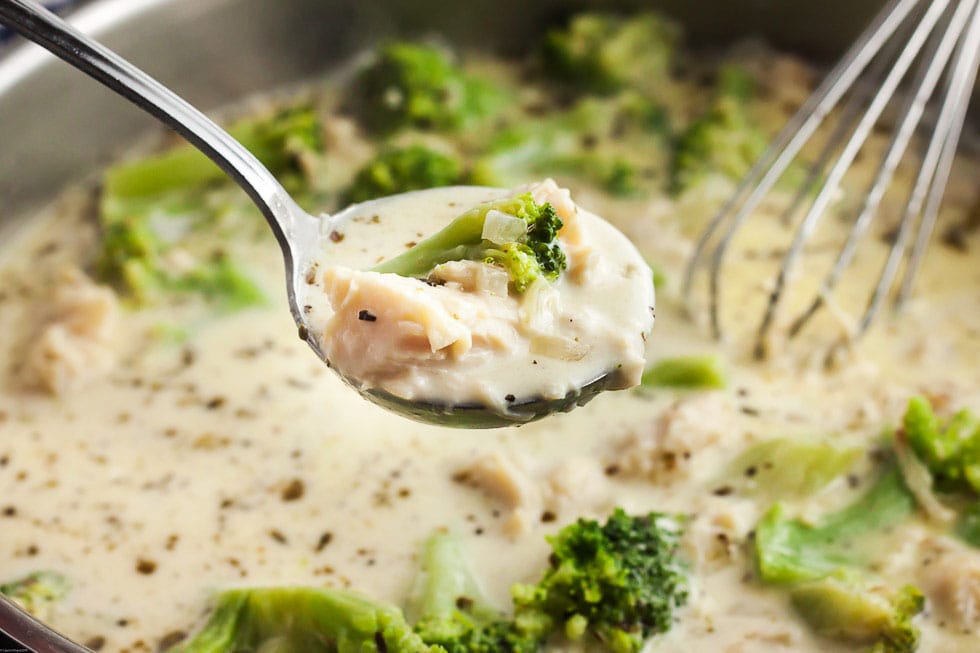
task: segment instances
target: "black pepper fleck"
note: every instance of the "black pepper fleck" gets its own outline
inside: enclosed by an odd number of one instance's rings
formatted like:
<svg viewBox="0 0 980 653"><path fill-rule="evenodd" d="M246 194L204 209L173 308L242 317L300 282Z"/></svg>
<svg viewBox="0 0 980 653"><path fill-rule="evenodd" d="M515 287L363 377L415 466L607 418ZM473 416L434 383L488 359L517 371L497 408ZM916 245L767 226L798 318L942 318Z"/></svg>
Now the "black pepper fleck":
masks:
<svg viewBox="0 0 980 653"><path fill-rule="evenodd" d="M305 486L302 480L297 478L298 479L293 479L282 489L281 496L282 501L287 502L294 501L302 498L305 492Z"/></svg>
<svg viewBox="0 0 980 653"><path fill-rule="evenodd" d="M320 552L328 545L329 545L333 538L332 532L327 531L327 532L322 533L315 547L314 548L315 552Z"/></svg>
<svg viewBox="0 0 980 653"><path fill-rule="evenodd" d="M358 312L358 319L362 321L371 322L377 321L377 316L373 314L369 311L365 309L363 309Z"/></svg>
<svg viewBox="0 0 980 653"><path fill-rule="evenodd" d="M722 486L712 491L715 496L727 496L733 493L733 488L730 486Z"/></svg>
<svg viewBox="0 0 980 653"><path fill-rule="evenodd" d="M156 571L157 563L151 560L143 558L138 558L135 566L137 573L144 575L151 575Z"/></svg>

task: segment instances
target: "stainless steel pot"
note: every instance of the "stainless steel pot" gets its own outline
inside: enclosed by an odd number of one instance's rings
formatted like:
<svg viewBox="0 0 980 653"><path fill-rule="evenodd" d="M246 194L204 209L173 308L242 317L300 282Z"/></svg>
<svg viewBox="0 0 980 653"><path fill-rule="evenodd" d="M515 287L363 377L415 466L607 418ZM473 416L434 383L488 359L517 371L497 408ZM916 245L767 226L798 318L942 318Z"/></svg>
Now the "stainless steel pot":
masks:
<svg viewBox="0 0 980 653"><path fill-rule="evenodd" d="M777 45L817 59L830 59L852 40L883 0L744 0L578 1L543 0L531 3L514 0L476 0L471 2L351 0L103 0L87 4L73 16L74 22L202 108L216 108L260 90L321 74L358 50L386 36L437 33L462 46L516 52L526 47L530 35L544 23L586 6L621 7L644 5L660 8L684 21L693 42L723 43L756 32ZM0 243L6 232L67 183L91 175L143 131L156 127L147 116L33 45L21 45L0 56ZM39 653L84 651L0 599L0 628Z"/></svg>

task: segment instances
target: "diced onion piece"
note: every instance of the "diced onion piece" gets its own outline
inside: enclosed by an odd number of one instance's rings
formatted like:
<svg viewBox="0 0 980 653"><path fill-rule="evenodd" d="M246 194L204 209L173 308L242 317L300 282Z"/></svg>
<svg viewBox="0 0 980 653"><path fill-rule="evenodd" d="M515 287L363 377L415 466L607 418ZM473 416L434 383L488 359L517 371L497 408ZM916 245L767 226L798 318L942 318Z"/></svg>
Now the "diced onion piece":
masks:
<svg viewBox="0 0 980 653"><path fill-rule="evenodd" d="M542 335L552 335L557 329L556 320L561 311L559 290L542 277L538 277L524 292L519 310L519 316L523 326L530 332Z"/></svg>
<svg viewBox="0 0 980 653"><path fill-rule="evenodd" d="M555 335L541 335L532 338L530 344L530 353L538 355L568 361L578 361L585 357L590 350L589 346L571 338Z"/></svg>
<svg viewBox="0 0 980 653"><path fill-rule="evenodd" d="M505 244L517 241L527 233L527 225L524 220L492 208L486 215L483 227L482 238L496 244Z"/></svg>

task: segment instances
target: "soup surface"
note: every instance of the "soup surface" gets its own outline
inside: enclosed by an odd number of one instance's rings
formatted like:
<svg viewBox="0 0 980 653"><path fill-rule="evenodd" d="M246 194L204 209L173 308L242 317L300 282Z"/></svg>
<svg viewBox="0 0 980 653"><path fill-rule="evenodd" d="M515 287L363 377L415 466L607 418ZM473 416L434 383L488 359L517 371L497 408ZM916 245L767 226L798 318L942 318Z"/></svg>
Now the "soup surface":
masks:
<svg viewBox="0 0 980 653"><path fill-rule="evenodd" d="M101 194L87 187L68 190L0 250L0 584L45 569L67 578L68 594L37 609L45 621L97 651L150 651L173 644L202 624L216 591L230 587L284 584L347 587L396 604L402 602L417 570L420 542L439 528L459 533L489 596L505 611L512 583L535 581L547 565L547 535L582 517L602 520L618 505L635 514L653 510L684 515L683 555L691 577L691 595L669 631L652 639L650 651L852 651L856 644L815 634L781 589L758 579L752 553L756 525L773 503L781 500L789 513L811 518L847 505L869 487L882 469L882 435L900 423L910 396L924 395L943 416L961 408L980 409L980 306L979 159L964 155L957 161L931 249L917 281L915 298L899 313L886 312L862 342L828 359L828 346L850 327L882 262L915 169L904 166L836 299L792 342L776 342L769 360L753 361L749 345L773 270L793 232L779 217L793 193L779 189L739 235L723 275L722 311L728 339L716 343L679 306L680 281L697 232L730 192L756 146L804 100L815 78L805 63L748 43L719 56L678 52L653 88L570 92L576 81L557 84L532 63L467 56L462 72L499 90L505 101L471 126L428 121L381 132L341 100L350 81L327 81L237 109L247 120L289 107L313 107L318 147L297 148L280 170L305 204L330 209L377 194L413 188L392 158L379 174L377 156L433 151L457 166L440 180L510 186L550 174L572 189L575 202L619 227L658 271L657 318L647 360L693 355L716 355L726 370L724 388L653 387L603 394L583 408L518 428L472 432L413 423L367 403L328 370L297 337L285 300L281 256L261 219L241 192L215 178L187 188L135 189L123 168L109 170ZM864 567L888 586L917 585L926 597L926 608L916 619L923 651L976 651L980 640L980 552L920 510L878 534ZM732 468L748 447L777 438L811 439L859 451L845 471L803 494L784 491L784 481L752 482L757 470ZM803 307L833 258L889 134L874 133L857 168L805 253L789 304ZM725 139L708 140L719 156L685 168L677 161L698 125L715 124L750 155L724 153ZM394 219L376 227L411 242L428 234ZM552 643L553 650L601 649L587 641ZM353 251L368 245L338 233L330 240ZM134 220L155 236L134 246ZM746 87L726 96L734 68ZM142 150L173 152L162 142Z"/></svg>

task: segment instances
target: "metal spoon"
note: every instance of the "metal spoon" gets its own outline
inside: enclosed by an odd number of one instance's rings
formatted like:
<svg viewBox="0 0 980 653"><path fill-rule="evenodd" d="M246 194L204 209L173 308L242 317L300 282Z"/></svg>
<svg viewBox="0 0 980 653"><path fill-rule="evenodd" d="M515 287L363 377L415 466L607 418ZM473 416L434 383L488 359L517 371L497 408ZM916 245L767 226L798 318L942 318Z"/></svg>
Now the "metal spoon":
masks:
<svg viewBox="0 0 980 653"><path fill-rule="evenodd" d="M319 245L321 218L312 216L299 207L270 172L244 147L202 113L157 81L104 46L84 35L32 0L0 0L0 21L127 99L175 130L222 168L251 198L264 215L282 250L285 264L289 306L301 338L329 365L306 320L298 299L305 271L313 261ZM366 398L392 411L422 422L468 428L488 428L524 423L582 405L609 386L613 375L605 374L558 399L525 397L511 403L507 412L479 404L445 404L407 400L378 389L362 389L357 379L345 377L342 370L335 370Z"/></svg>

